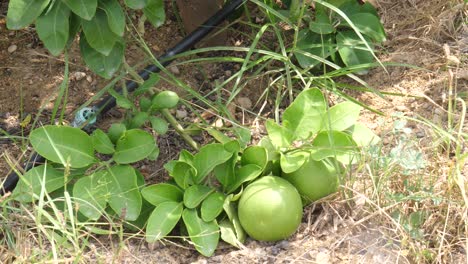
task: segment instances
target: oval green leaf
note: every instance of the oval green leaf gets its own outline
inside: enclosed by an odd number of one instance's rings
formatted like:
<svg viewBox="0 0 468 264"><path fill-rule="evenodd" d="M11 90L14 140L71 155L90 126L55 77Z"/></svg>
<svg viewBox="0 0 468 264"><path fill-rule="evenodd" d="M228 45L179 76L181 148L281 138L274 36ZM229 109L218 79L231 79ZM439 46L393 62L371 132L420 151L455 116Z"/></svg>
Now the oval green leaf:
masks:
<svg viewBox="0 0 468 264"><path fill-rule="evenodd" d="M193 180L197 172L195 168L191 165L188 163L180 161L176 161L174 164L172 171L170 175L174 178L175 182L183 189L185 189L194 184L194 180Z"/></svg>
<svg viewBox="0 0 468 264"><path fill-rule="evenodd" d="M97 6L97 0L60 0L62 1L76 14L82 18L86 20L91 20L94 16L96 12Z"/></svg>
<svg viewBox="0 0 468 264"><path fill-rule="evenodd" d="M124 124L120 123L113 123L108 130L108 132L107 134L110 140L114 143L116 143L120 137L124 134L126 130L126 126Z"/></svg>
<svg viewBox="0 0 468 264"><path fill-rule="evenodd" d="M26 203L27 202L32 202L36 200L37 196L39 196L43 187L45 188L45 192L48 193L52 192L64 186L65 184L65 180L63 172L58 171L51 166L47 164L35 167L26 172L20 179L16 187L13 192L13 197L18 201Z"/></svg>
<svg viewBox="0 0 468 264"><path fill-rule="evenodd" d="M251 181L253 180L262 174L263 170L262 168L257 165L253 164L248 164L246 165L241 167L235 170L235 178L233 182L229 187L227 193L231 193L238 189L244 182Z"/></svg>
<svg viewBox="0 0 468 264"><path fill-rule="evenodd" d="M137 219L140 213L142 205L142 198L137 183L137 176L132 166L125 165L112 166L107 172L106 177L108 183L109 197L109 205L123 220L133 221Z"/></svg>
<svg viewBox="0 0 468 264"><path fill-rule="evenodd" d="M314 139L312 143L314 147L311 152L311 158L317 161L322 160L328 157L336 157L337 160L346 165L357 162L357 153L358 149L356 144L350 135L339 131L325 131L318 134Z"/></svg>
<svg viewBox="0 0 468 264"><path fill-rule="evenodd" d="M88 43L84 35L85 34L81 34L80 41L80 51L85 62L88 67L95 73L109 80L119 68L122 63L124 55L125 45L118 41L116 42L108 56L105 56L101 53L91 47Z"/></svg>
<svg viewBox="0 0 468 264"><path fill-rule="evenodd" d="M107 176L107 171L98 171L89 176L86 176L80 179L74 184L73 189L73 195L75 199L79 206L79 212L85 216L90 219L95 220L99 219L104 211L108 200L109 195L106 174Z"/></svg>
<svg viewBox="0 0 468 264"><path fill-rule="evenodd" d="M99 3L100 7L103 9L107 16L107 18L108 24L112 32L121 37L123 36L125 28L125 15L120 4L117 0L100 0Z"/></svg>
<svg viewBox="0 0 468 264"><path fill-rule="evenodd" d="M297 151L299 152L295 152L281 153L280 162L281 170L286 173L291 173L299 169L305 162L310 154L307 152L301 151Z"/></svg>
<svg viewBox="0 0 468 264"><path fill-rule="evenodd" d="M201 208L201 218L206 222L210 222L216 219L218 216L223 210L223 208L225 197L224 195L218 192L214 192L209 195L202 203Z"/></svg>
<svg viewBox="0 0 468 264"><path fill-rule="evenodd" d="M342 131L356 124L358 118L362 107L350 101L346 101L338 104L330 108L328 112L324 116L322 124L322 130L331 130Z"/></svg>
<svg viewBox="0 0 468 264"><path fill-rule="evenodd" d="M6 21L8 29L17 30L25 27L34 22L34 21L43 11L47 6L51 0L10 0L8 5L7 20Z"/></svg>
<svg viewBox="0 0 468 264"><path fill-rule="evenodd" d="M125 132L124 135L119 138L116 144L116 150L113 156L113 158L117 163L124 164L132 163L143 159L150 155L153 151L156 145L155 141L152 135L145 131L138 129L133 129Z"/></svg>
<svg viewBox="0 0 468 264"><path fill-rule="evenodd" d="M107 16L105 12L101 10L98 10L92 20L88 21L86 20L82 20L82 28L88 44L95 50L105 56L109 56L113 49L114 45L120 38L112 32L108 24L107 20Z"/></svg>
<svg viewBox="0 0 468 264"><path fill-rule="evenodd" d="M166 183L161 183L146 187L142 189L141 193L145 200L156 206L162 203L170 201L180 203L183 199L183 191L178 187L174 185Z"/></svg>
<svg viewBox="0 0 468 264"><path fill-rule="evenodd" d="M179 221L182 215L183 209L183 204L171 201L167 201L160 204L155 208L148 220L148 223L146 229L146 241L150 243L155 242L163 238L170 233Z"/></svg>
<svg viewBox="0 0 468 264"><path fill-rule="evenodd" d="M354 31L341 31L337 33L336 39L338 47L338 51L342 59L346 66L352 66L362 64L366 64L374 62L373 50L369 51L363 42L359 37ZM369 46L373 49L373 46L369 38L363 36Z"/></svg>
<svg viewBox="0 0 468 264"><path fill-rule="evenodd" d="M155 132L161 135L166 134L169 128L169 125L167 121L159 117L151 116L149 119L152 127Z"/></svg>
<svg viewBox="0 0 468 264"><path fill-rule="evenodd" d="M114 150L114 145L106 133L99 129L96 129L92 134L91 136L93 144L94 147L97 152L104 154L110 154L114 153L115 149Z"/></svg>
<svg viewBox="0 0 468 264"><path fill-rule="evenodd" d="M268 156L267 149L261 146L250 146L245 149L242 155L241 160L241 164L244 165L250 164L254 164L258 166L263 169L264 169L268 161Z"/></svg>
<svg viewBox="0 0 468 264"><path fill-rule="evenodd" d="M141 9L143 8L148 4L148 0L124 0L125 3L129 8L134 9Z"/></svg>
<svg viewBox="0 0 468 264"><path fill-rule="evenodd" d="M196 250L206 257L210 257L214 252L217 247L219 240L220 236L219 227L215 221L210 222L206 222L201 219L198 215L196 209L185 209L183 212L182 217L185 224L190 237L195 246Z"/></svg>
<svg viewBox="0 0 468 264"><path fill-rule="evenodd" d="M78 128L51 125L47 125L33 130L30 135L30 141L34 149L41 155L47 159L63 165L68 165L73 168L80 168L85 167L95 162L93 143L90 136Z"/></svg>
<svg viewBox="0 0 468 264"><path fill-rule="evenodd" d="M188 208L194 208L201 204L201 202L211 194L214 190L214 189L204 185L194 185L189 187L185 190L183 199L184 203L184 205Z"/></svg>
<svg viewBox="0 0 468 264"><path fill-rule="evenodd" d="M148 3L146 7L144 7L143 12L146 17L155 28L160 27L164 22L166 18L165 14L164 5L164 1L162 0L148 0Z"/></svg>
<svg viewBox="0 0 468 264"><path fill-rule="evenodd" d="M225 150L224 145L218 143L206 145L200 149L200 150L194 157L193 161L193 165L197 171L197 174L195 179L195 183L199 183L203 181L206 176L218 165L227 161L232 155L232 153Z"/></svg>
<svg viewBox="0 0 468 264"><path fill-rule="evenodd" d="M69 35L69 21L70 11L68 7L60 1L56 1L53 6L51 10L47 13L39 17L36 21L36 30L40 39L41 39L45 46L50 52L52 55L56 56L60 54L65 47L67 43Z"/></svg>

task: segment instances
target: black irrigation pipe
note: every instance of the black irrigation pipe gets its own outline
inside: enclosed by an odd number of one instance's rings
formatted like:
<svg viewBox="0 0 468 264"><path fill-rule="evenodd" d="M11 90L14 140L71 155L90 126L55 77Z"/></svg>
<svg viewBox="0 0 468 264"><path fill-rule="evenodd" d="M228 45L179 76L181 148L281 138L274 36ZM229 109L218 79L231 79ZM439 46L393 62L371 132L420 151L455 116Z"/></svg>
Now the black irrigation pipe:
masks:
<svg viewBox="0 0 468 264"><path fill-rule="evenodd" d="M175 56L192 48L197 43L205 37L218 25L222 22L240 6L247 0L232 0L224 5L223 8L216 13L195 30L188 35L186 37L160 57L158 59L164 67L168 65L173 61ZM5 193L13 191L17 184L19 177L17 173L14 171L8 175L0 189L0 196L3 196ZM94 105L94 109L98 109L99 114L105 113L115 106L116 106L116 99L109 95ZM162 69L156 65L149 65L139 72L139 76L145 81L149 78L151 73L157 73ZM45 158L34 152L31 159L25 164L24 169L26 171L32 168L38 164L43 163ZM126 88L128 92L134 91L139 85L137 82L130 80L126 82ZM122 92L121 88L117 91Z"/></svg>

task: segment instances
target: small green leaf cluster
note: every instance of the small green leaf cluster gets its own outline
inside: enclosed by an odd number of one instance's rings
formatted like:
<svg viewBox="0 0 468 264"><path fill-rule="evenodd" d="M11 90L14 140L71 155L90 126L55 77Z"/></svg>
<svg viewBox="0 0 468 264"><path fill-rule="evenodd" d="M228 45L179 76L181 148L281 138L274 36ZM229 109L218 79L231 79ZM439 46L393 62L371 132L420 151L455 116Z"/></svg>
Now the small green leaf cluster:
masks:
<svg viewBox="0 0 468 264"><path fill-rule="evenodd" d="M86 64L92 71L105 78L110 78L119 68L123 60L125 47L124 35L126 24L126 19L123 6L118 0L10 0L7 15L7 28L17 30L34 23L39 37L52 55L57 56L72 42L76 34L80 34L80 48L82 56ZM165 19L164 0L124 0L125 6L131 9L142 10L146 18L156 27L161 26Z"/></svg>
<svg viewBox="0 0 468 264"><path fill-rule="evenodd" d="M313 88L301 92L290 106L283 113L281 126L272 120L267 120L266 125L268 136L261 140L259 144L268 150L268 167L274 175L281 175L295 186L303 198L305 204L315 201L327 195L336 191L339 181L339 176L344 167L358 162L360 148L378 142L379 138L370 130L357 122L361 110L360 106L352 102L346 101L329 108L322 93L319 89Z"/></svg>
<svg viewBox="0 0 468 264"><path fill-rule="evenodd" d="M315 1L315 12L312 14L306 13L303 18L308 27L299 32L296 50L294 53L301 67L308 69L321 65L325 59L329 58L337 64L343 64L348 67L365 64L369 64L375 62L374 51L374 44L381 43L386 39L385 31L374 6L367 2L361 5L355 0L331 0L327 1ZM366 70L362 70L357 73L366 73Z"/></svg>
<svg viewBox="0 0 468 264"><path fill-rule="evenodd" d="M48 193L59 192L64 193L64 186L72 189L72 196L78 205L78 212L87 219L98 220L108 207L120 218L129 221L138 220L143 202L139 187L145 183L141 174L129 164L148 158L155 157L159 151L153 136L149 133L140 129L123 129L118 133L112 132L106 133L97 128L90 136L78 128L54 125L47 125L31 131L30 142L36 152L48 160L45 164L33 168L20 177L18 184L13 193L16 200L23 202L33 202L37 200L43 195L42 189ZM100 152L102 159L95 154Z"/></svg>
<svg viewBox="0 0 468 264"><path fill-rule="evenodd" d="M159 79L158 74L153 74L151 78L144 83L133 93L133 97L129 98L119 93L112 89L108 91L116 100L117 105L122 108L127 110L126 117L122 123L115 123L111 125L110 132L112 134L117 133L124 128L129 129L140 128L149 123L154 131L160 135L165 134L168 130L169 126L168 122L160 115L163 114L170 115L167 110L174 108L179 104L179 96L175 92L166 90L148 96L148 91ZM137 106L133 102L138 95L139 97Z"/></svg>
<svg viewBox="0 0 468 264"><path fill-rule="evenodd" d="M167 163L165 167L172 179L167 183L160 183L143 188L142 193L143 197L155 207L148 220L146 231L146 241L151 242L158 241L166 236L179 224L185 228L196 249L205 256L211 256L216 248L220 238L238 248L245 239L245 232L240 224L235 203L239 199L244 185L262 175L267 163L267 152L265 148L260 146L252 146L242 149L238 140L231 140L224 143L214 143L203 146L195 156L184 150L180 153L179 159Z"/></svg>

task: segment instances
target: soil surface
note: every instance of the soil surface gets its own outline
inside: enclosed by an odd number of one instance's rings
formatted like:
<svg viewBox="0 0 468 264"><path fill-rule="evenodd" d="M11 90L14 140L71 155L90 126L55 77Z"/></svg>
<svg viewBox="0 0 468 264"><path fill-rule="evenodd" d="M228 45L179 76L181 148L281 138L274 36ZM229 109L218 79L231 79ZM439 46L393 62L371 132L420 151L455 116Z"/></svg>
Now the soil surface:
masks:
<svg viewBox="0 0 468 264"><path fill-rule="evenodd" d="M466 65L468 48L468 31L466 27L460 29L455 20L457 13L462 11L448 5L445 0L375 1L388 36L379 56L382 62L409 64L419 67L392 67L372 69L366 76L361 76L369 85L378 91L399 96L388 95L383 98L373 93L359 93L348 91L353 97L386 114L380 115L365 110L361 121L383 138L384 144L392 142L392 138L386 137L392 126L392 115L396 113L425 118L436 124L443 124L447 121L446 109L441 106L446 104L448 84L456 88L456 92L468 94L467 70L459 65ZM270 244L247 239L244 249L238 249L222 244L213 258L202 257L186 243L175 241L148 245L143 239L126 239L124 249L116 252L115 241L104 238L96 243L96 251L84 257L92 261L132 263L409 263L399 240L391 235L391 230L387 230L361 207L364 202L357 200L351 209L347 202L331 197L320 203L306 208L303 221L297 233L287 240ZM52 57L38 39L34 29L30 28L17 31L8 31L5 24L6 4L3 0L0 9L0 179L9 174L14 166L21 171L21 165L28 154L27 147L22 144L21 135L27 135L34 120L47 123L60 85L64 78L64 56ZM85 67L79 56L79 49L75 41L69 53L70 78L65 116L71 121L73 111L95 95L107 82L94 74ZM229 64L213 65L205 64L197 68L176 64L168 69L195 90L210 91L213 82L223 80L239 69L238 65ZM183 30L172 10L171 1L167 1L168 20L161 28L155 29L148 25L139 29L153 53L159 55L183 38ZM185 143L172 132L159 139L161 152L158 164L142 164L138 165L147 179L156 182L165 178L162 164L176 157ZM129 40L126 60L131 66L140 63L146 56L134 40ZM238 98L250 98L252 102L269 84L259 79L250 85ZM411 127L422 146L431 141L424 126L412 122ZM227 32L226 45L244 45L242 35L234 30ZM113 110L104 117L101 125L104 129L113 121L122 117L122 110ZM187 125L196 117L182 108L181 121ZM243 121L244 113L238 109L233 111L242 123L249 125L249 116ZM170 83L162 81L157 88L180 90ZM1 138L4 132L16 136L14 145L11 139ZM202 143L208 141L203 135L196 139ZM252 112L258 112L260 106L250 106ZM138 13L134 22L138 23ZM220 56L213 53L208 56Z"/></svg>

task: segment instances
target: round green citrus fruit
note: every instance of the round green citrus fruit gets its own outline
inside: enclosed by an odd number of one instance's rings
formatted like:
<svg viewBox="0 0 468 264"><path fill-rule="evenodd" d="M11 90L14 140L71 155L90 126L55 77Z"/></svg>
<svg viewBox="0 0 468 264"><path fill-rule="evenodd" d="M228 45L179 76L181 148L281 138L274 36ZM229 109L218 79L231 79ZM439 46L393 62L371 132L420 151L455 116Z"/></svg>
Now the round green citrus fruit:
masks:
<svg viewBox="0 0 468 264"><path fill-rule="evenodd" d="M302 197L305 205L317 200L337 191L338 183L338 175L339 173L331 159L326 159L319 161L314 160L309 157L303 165L298 170L291 173L282 173L282 177L294 185Z"/></svg>
<svg viewBox="0 0 468 264"><path fill-rule="evenodd" d="M241 225L249 236L257 240L266 241L275 241L287 238L296 231L301 222L303 212L301 198L297 190L288 182L280 177L272 176L265 176L248 185L241 196L238 207L238 214Z"/></svg>

